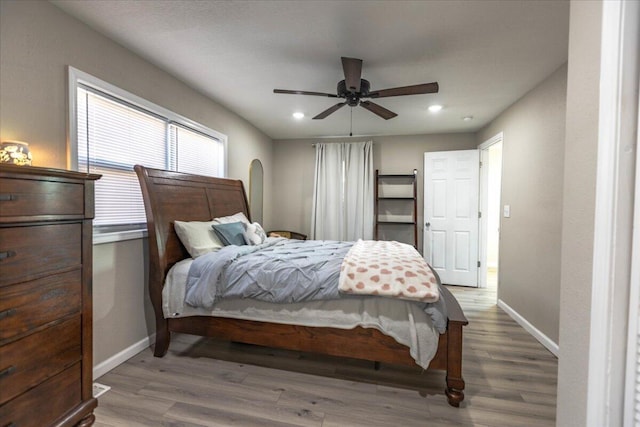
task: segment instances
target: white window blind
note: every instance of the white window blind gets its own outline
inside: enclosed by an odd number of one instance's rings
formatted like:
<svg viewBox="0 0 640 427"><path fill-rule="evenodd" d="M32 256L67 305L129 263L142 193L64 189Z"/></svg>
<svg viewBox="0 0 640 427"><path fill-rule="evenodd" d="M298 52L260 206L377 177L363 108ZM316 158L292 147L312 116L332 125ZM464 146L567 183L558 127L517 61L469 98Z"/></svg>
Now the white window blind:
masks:
<svg viewBox="0 0 640 427"><path fill-rule="evenodd" d="M176 160L176 170L183 172L202 175L217 176L221 176L223 167L223 145L219 144L211 143L211 138L200 133L175 124L170 125L170 133L171 145L177 147ZM203 163L202 158L212 160Z"/></svg>
<svg viewBox="0 0 640 427"><path fill-rule="evenodd" d="M146 219L140 189L133 167L137 162L150 167L165 169L167 165L166 122L158 118L82 88L78 88L78 170L104 175L96 183L95 199L96 215L94 222L95 226L145 223Z"/></svg>
<svg viewBox="0 0 640 427"><path fill-rule="evenodd" d="M96 215L94 221L95 226L119 226L145 224L146 218L139 184L133 168L136 163L148 167L172 170L211 176L224 176L224 144L218 139L131 104L127 101L79 84L77 88L77 102L76 109L78 170L103 175L96 183L95 196Z"/></svg>

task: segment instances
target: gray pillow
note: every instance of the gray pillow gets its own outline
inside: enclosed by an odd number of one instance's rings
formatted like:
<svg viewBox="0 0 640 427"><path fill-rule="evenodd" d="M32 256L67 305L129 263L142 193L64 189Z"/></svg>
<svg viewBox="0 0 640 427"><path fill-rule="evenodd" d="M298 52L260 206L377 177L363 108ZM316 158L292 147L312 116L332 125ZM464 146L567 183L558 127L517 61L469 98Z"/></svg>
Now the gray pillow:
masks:
<svg viewBox="0 0 640 427"><path fill-rule="evenodd" d="M213 229L222 242L226 245L237 245L239 246L247 244L244 237L246 225L242 222L232 222L234 223L216 224L212 224Z"/></svg>

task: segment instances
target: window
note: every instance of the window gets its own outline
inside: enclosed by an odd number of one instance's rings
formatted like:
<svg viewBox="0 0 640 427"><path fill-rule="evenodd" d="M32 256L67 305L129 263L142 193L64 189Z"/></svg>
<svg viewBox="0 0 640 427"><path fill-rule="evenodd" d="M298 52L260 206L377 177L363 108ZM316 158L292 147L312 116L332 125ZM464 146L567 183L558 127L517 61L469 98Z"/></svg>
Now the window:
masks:
<svg viewBox="0 0 640 427"><path fill-rule="evenodd" d="M101 174L102 178L96 182L95 198L96 210L94 225L98 230L109 230L142 229L146 220L142 197L133 166L138 163L148 167L212 176L225 176L226 154L226 137L218 133L70 67L69 71L70 91L71 167L80 171Z"/></svg>

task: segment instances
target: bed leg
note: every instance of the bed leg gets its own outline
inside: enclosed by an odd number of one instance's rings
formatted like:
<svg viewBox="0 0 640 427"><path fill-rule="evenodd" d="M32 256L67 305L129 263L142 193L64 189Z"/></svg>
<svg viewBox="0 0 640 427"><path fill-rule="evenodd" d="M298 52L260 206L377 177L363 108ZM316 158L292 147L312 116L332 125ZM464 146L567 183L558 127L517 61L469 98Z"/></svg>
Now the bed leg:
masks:
<svg viewBox="0 0 640 427"><path fill-rule="evenodd" d="M163 357L167 353L170 342L170 332L168 328L168 322L164 319L161 321L156 321L156 338L154 350L154 357Z"/></svg>
<svg viewBox="0 0 640 427"><path fill-rule="evenodd" d="M445 389L445 393L449 404L454 407L459 407L461 402L464 400L464 393L461 389L457 389L449 386ZM463 386L464 389L464 383Z"/></svg>
<svg viewBox="0 0 640 427"><path fill-rule="evenodd" d="M446 381L447 387L445 391L449 404L455 407L459 407L464 398L464 393L465 383L462 377L462 348L463 338L462 333L463 323L450 321L448 326L447 355L447 370Z"/></svg>

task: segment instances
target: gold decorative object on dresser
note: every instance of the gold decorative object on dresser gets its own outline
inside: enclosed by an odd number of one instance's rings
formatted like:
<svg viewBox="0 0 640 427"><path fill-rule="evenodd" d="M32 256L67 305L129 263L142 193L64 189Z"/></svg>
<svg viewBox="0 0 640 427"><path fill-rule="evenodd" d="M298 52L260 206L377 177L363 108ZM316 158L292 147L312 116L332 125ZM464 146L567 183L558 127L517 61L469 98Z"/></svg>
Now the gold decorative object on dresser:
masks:
<svg viewBox="0 0 640 427"><path fill-rule="evenodd" d="M0 164L0 426L90 426L94 421L93 409L98 405L92 394L92 219L94 215L94 185L99 175L52 169Z"/></svg>

